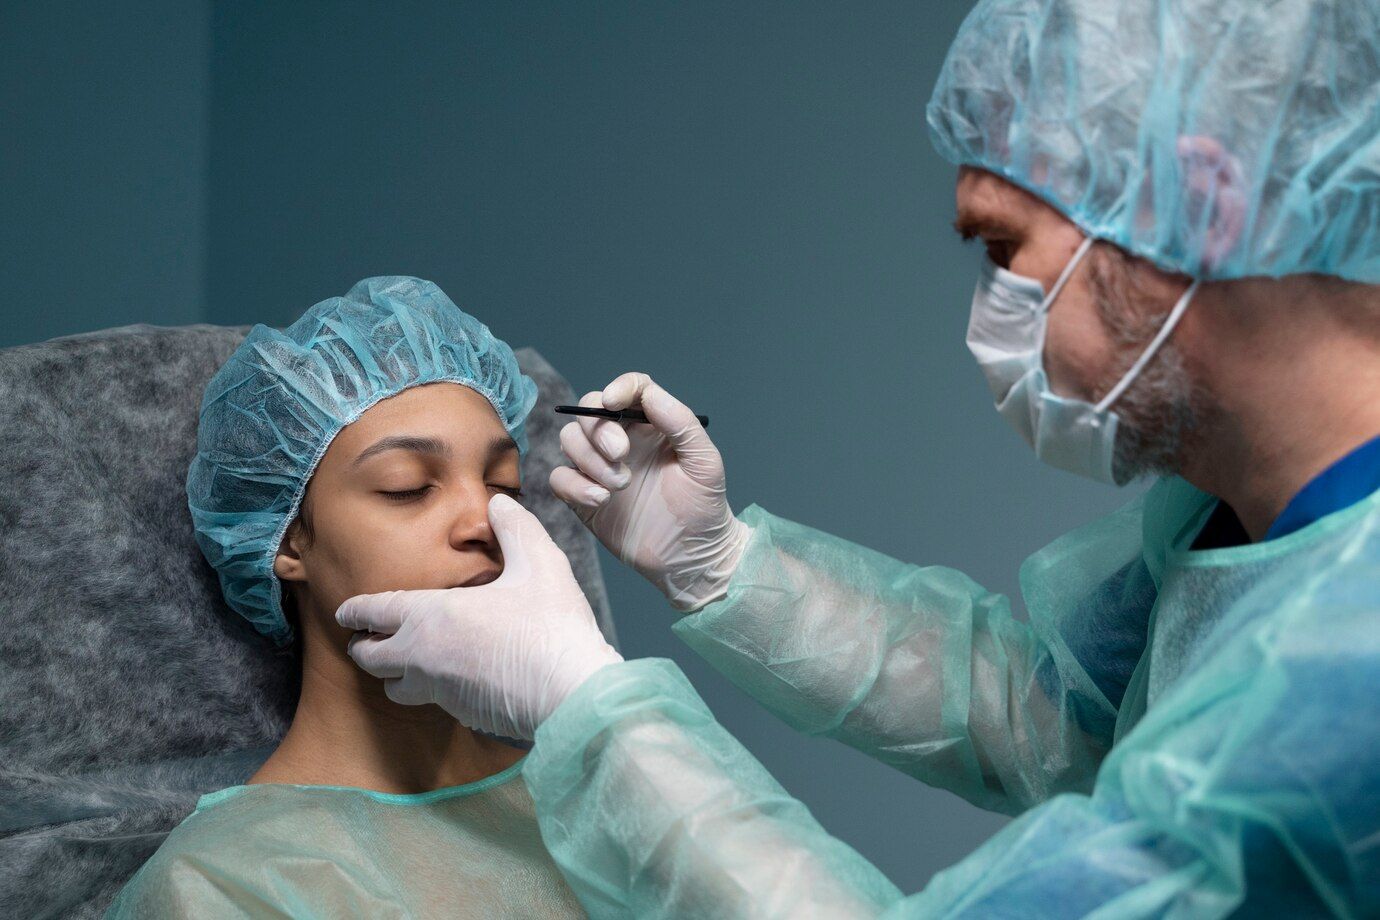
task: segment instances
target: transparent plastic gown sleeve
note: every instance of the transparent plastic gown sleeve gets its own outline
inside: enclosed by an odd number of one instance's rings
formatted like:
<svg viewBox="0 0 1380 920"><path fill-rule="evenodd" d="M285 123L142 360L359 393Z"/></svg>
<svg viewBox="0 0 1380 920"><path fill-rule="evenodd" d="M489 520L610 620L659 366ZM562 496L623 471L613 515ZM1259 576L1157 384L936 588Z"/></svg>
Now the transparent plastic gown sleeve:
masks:
<svg viewBox="0 0 1380 920"><path fill-rule="evenodd" d="M1159 487L1122 511L1064 538L1032 557L1021 572L1030 623L1011 618L1006 603L952 570L909 566L760 511L744 512L754 538L727 598L681 621L676 629L702 654L798 729L845 740L915 776L1021 816L919 893L906 897L861 856L821 828L713 718L673 663L648 659L612 665L595 674L541 726L527 772L544 838L584 906L601 916L1223 916L1236 910L1361 916L1380 910L1380 780L1373 768L1380 741L1372 700L1379 683L1380 499L1264 546L1248 590L1212 616L1196 644L1183 646L1175 678L1145 704L1145 636L1177 612L1154 606L1169 544L1185 517L1163 511L1191 490Z"/></svg>

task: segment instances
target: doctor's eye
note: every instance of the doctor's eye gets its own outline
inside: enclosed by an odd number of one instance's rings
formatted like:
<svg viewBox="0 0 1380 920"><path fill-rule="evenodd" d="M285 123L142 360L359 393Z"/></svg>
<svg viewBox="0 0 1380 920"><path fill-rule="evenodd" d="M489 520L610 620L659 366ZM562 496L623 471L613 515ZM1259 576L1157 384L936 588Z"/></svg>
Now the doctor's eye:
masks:
<svg viewBox="0 0 1380 920"><path fill-rule="evenodd" d="M426 485L415 489L398 491L380 491L380 494L392 501L401 503L418 499L425 495L433 486Z"/></svg>
<svg viewBox="0 0 1380 920"><path fill-rule="evenodd" d="M984 240L988 258L999 267L1009 270L1012 252L1011 242L1002 240Z"/></svg>

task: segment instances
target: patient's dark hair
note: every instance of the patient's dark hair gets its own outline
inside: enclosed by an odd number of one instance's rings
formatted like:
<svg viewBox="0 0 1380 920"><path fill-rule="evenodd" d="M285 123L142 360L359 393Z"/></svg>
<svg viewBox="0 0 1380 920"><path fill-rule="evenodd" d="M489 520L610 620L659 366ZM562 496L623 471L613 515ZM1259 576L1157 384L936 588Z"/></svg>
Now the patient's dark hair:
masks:
<svg viewBox="0 0 1380 920"><path fill-rule="evenodd" d="M310 507L309 490L303 497L298 509L298 514L294 521L299 527L308 542L314 541L315 536Z"/></svg>

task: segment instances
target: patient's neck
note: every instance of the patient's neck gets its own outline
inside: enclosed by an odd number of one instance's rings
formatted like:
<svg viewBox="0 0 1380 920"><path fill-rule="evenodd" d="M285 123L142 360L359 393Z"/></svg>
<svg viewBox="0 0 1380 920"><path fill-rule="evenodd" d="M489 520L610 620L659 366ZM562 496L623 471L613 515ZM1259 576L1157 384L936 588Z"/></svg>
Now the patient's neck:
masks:
<svg viewBox="0 0 1380 920"><path fill-rule="evenodd" d="M473 733L435 705L405 706L390 701L384 693L383 682L360 670L346 654L348 634L333 625L323 627L319 618L302 616L302 688L293 721L278 748L249 782L350 786L403 795L470 783L505 769L522 757L523 751Z"/></svg>

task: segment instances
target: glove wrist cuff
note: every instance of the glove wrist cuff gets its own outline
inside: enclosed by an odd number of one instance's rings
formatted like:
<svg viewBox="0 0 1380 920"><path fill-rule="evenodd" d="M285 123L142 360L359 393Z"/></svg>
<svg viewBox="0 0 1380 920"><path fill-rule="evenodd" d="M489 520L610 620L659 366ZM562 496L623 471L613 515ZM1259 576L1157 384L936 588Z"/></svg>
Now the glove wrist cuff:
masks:
<svg viewBox="0 0 1380 920"><path fill-rule="evenodd" d="M713 560L690 585L678 591L673 586L667 593L668 600L675 609L687 613L694 612L726 596L733 576L745 553L751 538L752 528L731 515L720 548Z"/></svg>
<svg viewBox="0 0 1380 920"><path fill-rule="evenodd" d="M602 642L599 649L585 648L578 655L566 650L553 667L547 681L543 704L540 708L533 731L582 685L597 672L608 665L624 662L623 656L606 642Z"/></svg>

